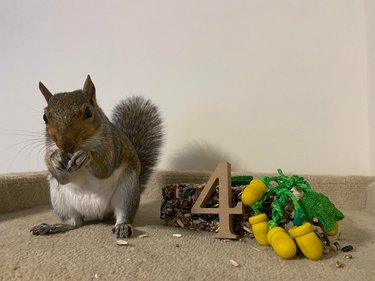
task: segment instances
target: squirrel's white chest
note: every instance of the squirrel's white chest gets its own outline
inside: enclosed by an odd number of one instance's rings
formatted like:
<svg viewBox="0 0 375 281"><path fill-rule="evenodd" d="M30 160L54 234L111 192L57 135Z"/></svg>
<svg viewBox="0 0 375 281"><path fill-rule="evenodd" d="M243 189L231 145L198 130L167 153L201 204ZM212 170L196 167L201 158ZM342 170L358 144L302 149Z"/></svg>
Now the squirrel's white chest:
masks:
<svg viewBox="0 0 375 281"><path fill-rule="evenodd" d="M124 170L123 165L115 170L111 176L105 179L99 179L90 174L89 172L84 169L81 170L71 176L71 181L67 184L63 185L59 185L55 178L50 180L51 196L52 205L56 208L62 208L66 211L70 209L73 212L77 212L86 220L101 219L113 211L113 207L111 205L111 199L119 183L119 179Z"/></svg>

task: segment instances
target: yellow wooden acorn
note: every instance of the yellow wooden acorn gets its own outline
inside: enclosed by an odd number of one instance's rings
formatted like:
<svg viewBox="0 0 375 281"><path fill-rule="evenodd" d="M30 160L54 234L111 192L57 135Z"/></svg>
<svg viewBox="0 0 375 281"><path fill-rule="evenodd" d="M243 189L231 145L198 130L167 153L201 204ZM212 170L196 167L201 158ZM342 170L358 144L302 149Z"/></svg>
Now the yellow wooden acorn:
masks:
<svg viewBox="0 0 375 281"><path fill-rule="evenodd" d="M289 234L295 239L298 246L304 255L308 258L312 260L317 260L321 258L323 251L323 243L314 232L313 226L310 223L306 222L300 226L295 226L289 229Z"/></svg>
<svg viewBox="0 0 375 281"><path fill-rule="evenodd" d="M258 179L253 179L250 183L243 191L241 197L243 204L250 206L254 204L267 192L267 188L264 182Z"/></svg>
<svg viewBox="0 0 375 281"><path fill-rule="evenodd" d="M266 215L267 214L262 213L260 214L249 218L249 222L252 226L252 230L255 238L258 243L263 246L267 246L268 245L267 236L269 230L268 223L268 219Z"/></svg>
<svg viewBox="0 0 375 281"><path fill-rule="evenodd" d="M269 231L267 236L268 242L272 247L276 254L283 258L288 259L290 259L294 257L297 249L294 241L282 227L275 227L270 230Z"/></svg>

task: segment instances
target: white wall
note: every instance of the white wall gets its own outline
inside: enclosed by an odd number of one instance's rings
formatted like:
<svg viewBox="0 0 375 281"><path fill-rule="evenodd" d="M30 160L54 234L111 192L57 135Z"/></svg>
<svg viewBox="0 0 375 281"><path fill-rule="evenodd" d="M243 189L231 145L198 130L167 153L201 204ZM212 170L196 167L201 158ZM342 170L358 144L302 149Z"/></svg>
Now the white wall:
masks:
<svg viewBox="0 0 375 281"><path fill-rule="evenodd" d="M90 73L97 88L98 101L107 113L123 95L142 94L151 98L161 107L166 124L167 139L160 167L165 169L212 168L220 157L230 160L236 170L273 172L280 167L286 172L317 174L369 174L369 126L367 82L365 9L363 1L319 1L315 0L229 1L221 0L193 1L22 1L2 0L0 4L0 83L1 87L0 118L0 150L5 152L0 161L0 172L26 171L44 169L43 154L34 140L20 144L15 144L23 139L17 130L43 131L42 111L45 103L36 86L40 79L53 91L67 91L82 87L86 75Z"/></svg>
<svg viewBox="0 0 375 281"><path fill-rule="evenodd" d="M370 174L375 175L375 1L371 0L365 0L366 19L367 37L367 58L368 80L368 95L369 115L370 153Z"/></svg>

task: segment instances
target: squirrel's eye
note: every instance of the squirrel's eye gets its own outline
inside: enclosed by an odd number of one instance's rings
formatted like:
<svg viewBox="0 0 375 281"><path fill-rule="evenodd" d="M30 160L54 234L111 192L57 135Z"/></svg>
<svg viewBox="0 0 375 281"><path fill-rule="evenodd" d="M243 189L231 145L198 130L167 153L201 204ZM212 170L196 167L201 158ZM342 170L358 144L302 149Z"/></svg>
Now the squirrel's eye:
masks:
<svg viewBox="0 0 375 281"><path fill-rule="evenodd" d="M92 117L92 112L90 108L91 107L86 107L84 110L84 115L86 119L87 119Z"/></svg>
<svg viewBox="0 0 375 281"><path fill-rule="evenodd" d="M46 114L43 114L43 119L46 124L48 124L48 120Z"/></svg>

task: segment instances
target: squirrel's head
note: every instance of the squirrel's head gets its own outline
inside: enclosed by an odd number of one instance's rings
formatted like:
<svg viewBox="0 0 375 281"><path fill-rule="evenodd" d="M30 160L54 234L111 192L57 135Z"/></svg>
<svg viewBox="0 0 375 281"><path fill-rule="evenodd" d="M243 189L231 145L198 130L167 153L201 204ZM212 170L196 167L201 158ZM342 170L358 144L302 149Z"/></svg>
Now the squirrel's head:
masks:
<svg viewBox="0 0 375 281"><path fill-rule="evenodd" d="M70 92L59 93L54 95L39 81L39 88L47 102L47 106L44 111L43 118L46 125L47 138L52 139L58 147L68 153L72 153L79 148L89 139L94 136L100 125L99 110L96 102L95 93L95 87L89 75L84 84L83 89Z"/></svg>

